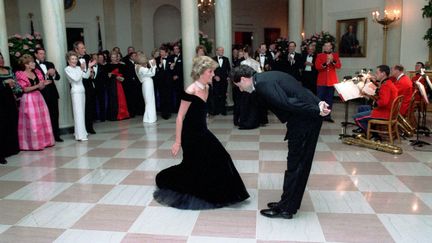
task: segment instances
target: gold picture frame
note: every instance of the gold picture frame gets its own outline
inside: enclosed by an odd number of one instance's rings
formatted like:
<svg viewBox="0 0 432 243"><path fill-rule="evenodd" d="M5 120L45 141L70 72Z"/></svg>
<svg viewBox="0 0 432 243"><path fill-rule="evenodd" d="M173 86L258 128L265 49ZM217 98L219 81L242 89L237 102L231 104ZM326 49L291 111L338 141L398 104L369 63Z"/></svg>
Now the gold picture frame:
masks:
<svg viewBox="0 0 432 243"><path fill-rule="evenodd" d="M366 57L367 49L367 18L358 18L354 19L337 20L336 40L337 42L336 46L340 57Z"/></svg>
<svg viewBox="0 0 432 243"><path fill-rule="evenodd" d="M64 0L64 8L66 12L68 12L72 10L76 5L76 0Z"/></svg>

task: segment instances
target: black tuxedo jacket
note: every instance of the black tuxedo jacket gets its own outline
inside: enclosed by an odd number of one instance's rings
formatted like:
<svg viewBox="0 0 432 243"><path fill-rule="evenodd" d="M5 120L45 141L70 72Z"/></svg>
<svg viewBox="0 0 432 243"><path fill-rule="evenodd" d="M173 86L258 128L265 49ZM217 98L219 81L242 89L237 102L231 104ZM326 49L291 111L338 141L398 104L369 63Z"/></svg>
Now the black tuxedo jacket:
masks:
<svg viewBox="0 0 432 243"><path fill-rule="evenodd" d="M231 65L228 58L224 56L222 56L223 63L221 67L216 68L214 72L215 74L215 76L219 76L221 79L221 81L226 81L229 76L230 71L231 69ZM215 56L213 58L218 64L218 58L219 57Z"/></svg>
<svg viewBox="0 0 432 243"><path fill-rule="evenodd" d="M139 82L138 78L136 75L135 68L135 64L128 58L124 58L124 64L122 71L123 76L125 79L123 83L125 85L131 85L138 84Z"/></svg>
<svg viewBox="0 0 432 243"><path fill-rule="evenodd" d="M319 119L320 115L319 116L320 111L318 105L320 101L313 93L303 87L295 78L288 74L277 71L268 71L270 72L257 73L253 76L253 80L256 92L265 102L282 123L288 122L289 125L293 121L299 122L303 119ZM296 125L301 126L301 123Z"/></svg>
<svg viewBox="0 0 432 243"><path fill-rule="evenodd" d="M56 69L56 71L54 76L49 76L46 74L44 72L40 66L40 65L37 61L36 63L36 68L40 70L41 72L47 79L48 80L52 81L51 84L47 85L46 86L45 88L41 90L41 92L45 99L59 99L59 94L55 84L55 80L56 81L60 79L60 76ZM53 63L46 61L44 62L43 62L48 70L52 68L55 69L55 67Z"/></svg>
<svg viewBox="0 0 432 243"><path fill-rule="evenodd" d="M290 74L299 81L301 80L301 71L303 68L304 63L303 60L302 55L299 53L295 52L294 57L294 61L291 65L291 63L288 59L289 55L289 53L287 53L284 59L285 65L285 73L286 71L289 75Z"/></svg>
<svg viewBox="0 0 432 243"><path fill-rule="evenodd" d="M183 80L183 65L182 56L180 53L178 56L174 55L169 56L169 62L174 63L175 63L174 69L172 71L173 76L176 75L179 77L179 80Z"/></svg>
<svg viewBox="0 0 432 243"><path fill-rule="evenodd" d="M108 66L104 65L97 64L97 71L94 77L93 78L95 84L95 88L98 89L104 89L106 86L107 88L107 83L109 79L108 74L107 67Z"/></svg>
<svg viewBox="0 0 432 243"><path fill-rule="evenodd" d="M271 54L267 51L265 55L265 58L264 67L262 67L263 70L261 71L267 71L269 70L264 70L265 66L268 65L270 66L270 70L272 69L273 63L273 58ZM261 65L260 58L260 53L259 53L255 56L255 60Z"/></svg>

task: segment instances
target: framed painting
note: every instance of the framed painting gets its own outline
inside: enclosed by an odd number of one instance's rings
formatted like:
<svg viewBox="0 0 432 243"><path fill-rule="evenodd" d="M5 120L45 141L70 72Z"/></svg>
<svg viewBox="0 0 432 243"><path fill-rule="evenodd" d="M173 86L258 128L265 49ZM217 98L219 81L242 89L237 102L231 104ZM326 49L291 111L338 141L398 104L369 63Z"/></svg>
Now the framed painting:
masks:
<svg viewBox="0 0 432 243"><path fill-rule="evenodd" d="M355 19L351 19L337 20L336 43L340 57L366 57L367 49L367 18L359 18Z"/></svg>

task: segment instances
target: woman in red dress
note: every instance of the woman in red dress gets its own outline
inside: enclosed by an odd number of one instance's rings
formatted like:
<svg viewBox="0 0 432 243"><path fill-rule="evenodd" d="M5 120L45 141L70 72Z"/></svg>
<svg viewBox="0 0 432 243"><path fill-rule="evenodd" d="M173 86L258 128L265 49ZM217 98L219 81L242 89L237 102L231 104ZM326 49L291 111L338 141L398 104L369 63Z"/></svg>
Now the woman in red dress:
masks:
<svg viewBox="0 0 432 243"><path fill-rule="evenodd" d="M108 102L112 104L108 106L110 106L111 120L121 120L126 119L130 117L127 106L126 99L122 84L124 80L122 72L123 66L119 61L119 54L115 52L111 52L111 63L107 65L108 73L110 80L110 85L111 93L109 98L112 99Z"/></svg>

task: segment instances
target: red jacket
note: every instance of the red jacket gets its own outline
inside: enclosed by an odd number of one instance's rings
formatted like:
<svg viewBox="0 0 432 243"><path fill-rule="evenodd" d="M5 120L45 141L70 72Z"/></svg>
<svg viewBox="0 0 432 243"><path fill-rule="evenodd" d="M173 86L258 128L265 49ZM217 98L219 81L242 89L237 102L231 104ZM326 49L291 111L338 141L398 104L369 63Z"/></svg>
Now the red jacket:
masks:
<svg viewBox="0 0 432 243"><path fill-rule="evenodd" d="M372 111L371 116L372 118L389 119L392 104L398 95L398 90L390 79L385 79L382 83L379 89L378 98L376 102L377 106Z"/></svg>
<svg viewBox="0 0 432 243"><path fill-rule="evenodd" d="M318 73L317 82L317 86L332 86L337 83L338 83L338 78L336 73L336 69L340 69L342 65L341 66L341 62L337 53L332 53L333 55L333 62L328 65L326 64L327 60L327 54L325 53L319 53L317 56L315 64L315 68L317 69Z"/></svg>
<svg viewBox="0 0 432 243"><path fill-rule="evenodd" d="M400 115L405 116L407 112L411 98L413 91L413 86L412 82L409 78L409 77L404 74L399 78L399 80L394 79L396 80L393 81L395 86L398 90L398 96L403 94L403 99L402 104L400 110Z"/></svg>

